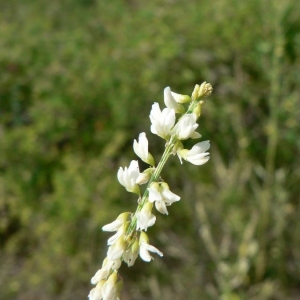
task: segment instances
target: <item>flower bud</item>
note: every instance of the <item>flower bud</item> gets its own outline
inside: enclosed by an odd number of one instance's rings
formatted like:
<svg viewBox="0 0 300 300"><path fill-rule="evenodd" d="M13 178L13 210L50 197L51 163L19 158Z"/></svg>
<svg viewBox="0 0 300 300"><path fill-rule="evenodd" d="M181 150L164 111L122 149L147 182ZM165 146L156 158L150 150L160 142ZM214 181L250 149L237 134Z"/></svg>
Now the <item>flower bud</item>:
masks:
<svg viewBox="0 0 300 300"><path fill-rule="evenodd" d="M145 162L152 166L154 166L154 160L153 156L149 153L148 148L148 141L145 133L143 131L141 134L140 132L138 143L135 139L134 141L133 148L135 153Z"/></svg>
<svg viewBox="0 0 300 300"><path fill-rule="evenodd" d="M193 101L194 100L200 100L198 99L206 97L210 95L212 95L211 94L213 90L212 85L209 83L204 82L199 86L197 83L192 94Z"/></svg>
<svg viewBox="0 0 300 300"><path fill-rule="evenodd" d="M204 101L202 100L200 101L199 102L193 110L193 111L192 113L196 116L196 120L197 119L200 117L202 109L202 105L204 104Z"/></svg>
<svg viewBox="0 0 300 300"><path fill-rule="evenodd" d="M200 87L198 84L196 84L194 90L192 94L192 98L193 100L197 100L198 99L198 95Z"/></svg>
<svg viewBox="0 0 300 300"><path fill-rule="evenodd" d="M191 97L187 95L178 94L178 93L171 92L171 93L173 97L177 103L181 103L182 104L191 102Z"/></svg>
<svg viewBox="0 0 300 300"><path fill-rule="evenodd" d="M199 98L210 96L213 90L212 85L209 83L203 82L200 86L198 93L198 99L201 99Z"/></svg>

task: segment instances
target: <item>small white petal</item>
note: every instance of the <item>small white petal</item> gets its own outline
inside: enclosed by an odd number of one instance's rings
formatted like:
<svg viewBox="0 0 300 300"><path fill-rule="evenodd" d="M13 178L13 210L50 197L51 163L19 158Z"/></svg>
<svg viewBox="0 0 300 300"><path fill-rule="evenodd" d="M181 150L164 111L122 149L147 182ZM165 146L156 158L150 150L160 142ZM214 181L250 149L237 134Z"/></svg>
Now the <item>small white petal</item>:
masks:
<svg viewBox="0 0 300 300"><path fill-rule="evenodd" d="M152 261L150 260L154 258L150 255L149 251L154 252L152 253L157 253L158 255L163 256L163 253L153 246L150 245L145 242L141 242L140 246L140 250L139 252L140 256L143 260L147 262Z"/></svg>
<svg viewBox="0 0 300 300"><path fill-rule="evenodd" d="M149 194L148 198L149 202L160 201L162 200L162 197L159 191L153 186L152 186L147 190L149 190Z"/></svg>
<svg viewBox="0 0 300 300"><path fill-rule="evenodd" d="M117 279L116 274L112 273L109 278L103 285L102 290L102 294L103 300L115 300L117 299L117 295L116 280Z"/></svg>
<svg viewBox="0 0 300 300"><path fill-rule="evenodd" d="M193 132L190 137L192 139L197 139L202 137L202 135L201 134L197 132Z"/></svg>
<svg viewBox="0 0 300 300"><path fill-rule="evenodd" d="M204 164L210 159L209 154L210 153L206 153L198 156L188 157L187 156L186 160L195 165L202 165Z"/></svg>
<svg viewBox="0 0 300 300"><path fill-rule="evenodd" d="M112 232L117 230L122 226L123 222L121 220L117 219L111 223L108 224L103 226L102 229L104 231Z"/></svg>
<svg viewBox="0 0 300 300"><path fill-rule="evenodd" d="M107 254L107 258L110 260L116 260L120 258L122 258L121 257L125 251L126 247L126 245L123 239L123 237L120 237L115 243L108 248Z"/></svg>
<svg viewBox="0 0 300 300"><path fill-rule="evenodd" d="M179 94L174 92L171 92L172 95L176 102L181 103L187 103L191 101L191 100L190 96L186 95Z"/></svg>
<svg viewBox="0 0 300 300"><path fill-rule="evenodd" d="M204 151L207 151L210 147L210 142L208 141L202 141L204 142L200 142L193 146L191 150L189 151L188 152L184 158L188 161L196 165L201 165L205 163L209 160L209 153Z"/></svg>
<svg viewBox="0 0 300 300"><path fill-rule="evenodd" d="M204 142L200 142L194 145L190 151L190 154L193 155L199 153L203 153L207 151L210 147L210 141L202 141Z"/></svg>
<svg viewBox="0 0 300 300"><path fill-rule="evenodd" d="M141 211L137 213L137 230L143 230L147 231L147 228L152 226L155 224L156 218L151 212Z"/></svg>
<svg viewBox="0 0 300 300"><path fill-rule="evenodd" d="M179 138L177 139L184 140L189 138L196 133L194 133L194 132L199 125L196 122L196 117L192 114L185 114L187 115L183 115L175 126L172 130L172 134L174 134Z"/></svg>
<svg viewBox="0 0 300 300"><path fill-rule="evenodd" d="M123 231L118 231L118 232L108 239L107 244L108 245L113 245L123 233Z"/></svg>
<svg viewBox="0 0 300 300"><path fill-rule="evenodd" d="M101 268L103 269L99 269L93 277L92 276L91 282L92 284L96 284L107 277L109 274L109 270L105 269Z"/></svg>
<svg viewBox="0 0 300 300"><path fill-rule="evenodd" d="M170 204L174 202L176 202L180 200L180 197L177 195L173 193L168 189L164 188L161 193L166 203Z"/></svg>
<svg viewBox="0 0 300 300"><path fill-rule="evenodd" d="M178 103L177 103L172 94L171 91L170 87L166 87L164 90L164 102L167 107L174 110L175 112L179 113L183 113L184 111L183 106Z"/></svg>
<svg viewBox="0 0 300 300"><path fill-rule="evenodd" d="M96 286L96 287L91 290L88 296L89 300L102 300L103 295L102 294L102 289L104 281L100 281Z"/></svg>
<svg viewBox="0 0 300 300"><path fill-rule="evenodd" d="M168 215L168 212L166 207L166 203L163 201L155 201L155 206L156 208L160 213Z"/></svg>
<svg viewBox="0 0 300 300"><path fill-rule="evenodd" d="M147 249L141 247L139 253L139 254L142 259L143 260L147 262L150 262L153 258L149 253L147 250Z"/></svg>
<svg viewBox="0 0 300 300"><path fill-rule="evenodd" d="M134 140L133 148L136 155L140 157L143 161L146 161L148 156L148 141L146 137L146 135L143 131L143 133L140 133L139 137L139 141Z"/></svg>

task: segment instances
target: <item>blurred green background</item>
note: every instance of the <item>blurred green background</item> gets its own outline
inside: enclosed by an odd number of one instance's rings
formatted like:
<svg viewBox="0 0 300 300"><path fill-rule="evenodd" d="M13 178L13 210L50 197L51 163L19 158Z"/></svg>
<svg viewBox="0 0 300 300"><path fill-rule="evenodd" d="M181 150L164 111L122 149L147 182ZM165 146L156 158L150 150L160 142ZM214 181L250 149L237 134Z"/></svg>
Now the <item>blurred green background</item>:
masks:
<svg viewBox="0 0 300 300"><path fill-rule="evenodd" d="M162 174L173 192L180 195L182 200L169 208L169 216L158 215L156 225L148 230L150 242L164 252L164 258L158 257L150 264L138 260L134 267L121 266L124 284L121 300L219 299L224 300L253 299L300 299L300 212L300 2L296 0L279 1L257 0L177 1L65 0L61 1L31 0L0 0L0 300L64 300L85 299L91 288L90 279L101 265L107 251L106 240L110 235L101 231L101 227L115 219L121 212L135 210L136 197L126 192L116 179L117 169L135 159L131 142L144 130L150 140L150 150L158 162L164 147L163 140L150 134L149 112L154 101L163 104L163 89L167 86L182 94L191 94L195 84L205 81L212 83L215 90L204 106L199 128L204 140L211 140L211 159L206 165L199 167L185 163L181 166L177 158L171 158Z"/></svg>

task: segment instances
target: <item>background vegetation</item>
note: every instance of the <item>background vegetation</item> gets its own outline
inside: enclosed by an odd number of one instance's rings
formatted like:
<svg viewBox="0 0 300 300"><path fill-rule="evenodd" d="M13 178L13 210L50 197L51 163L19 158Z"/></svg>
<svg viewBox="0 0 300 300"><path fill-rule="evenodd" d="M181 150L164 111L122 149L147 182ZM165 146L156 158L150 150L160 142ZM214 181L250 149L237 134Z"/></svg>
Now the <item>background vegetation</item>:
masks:
<svg viewBox="0 0 300 300"><path fill-rule="evenodd" d="M186 164L181 167L177 158L171 159L163 175L173 191L182 196L182 201L171 206L169 217L158 215L157 225L149 230L151 242L166 254L163 259L157 258L150 264L138 261L133 268L122 267L124 285L121 300L172 299L220 299L224 300L253 299L299 299L300 295L300 138L299 64L300 60L300 2L296 0L279 1L257 0L177 1L71 0L57 1L35 0L0 0L0 282L1 300L64 300L85 299L91 287L89 281L101 264L106 254L106 241L109 236L100 229L122 212L135 209L136 201L117 182L116 173L119 166L126 166L133 157L132 141L144 130L150 139L150 150L158 160L164 146L159 138L150 135L149 111L154 101L162 103L164 86L170 86L175 91L190 95L195 84L205 80L213 84L214 92L205 105L199 132L212 143L210 162L200 168Z"/></svg>

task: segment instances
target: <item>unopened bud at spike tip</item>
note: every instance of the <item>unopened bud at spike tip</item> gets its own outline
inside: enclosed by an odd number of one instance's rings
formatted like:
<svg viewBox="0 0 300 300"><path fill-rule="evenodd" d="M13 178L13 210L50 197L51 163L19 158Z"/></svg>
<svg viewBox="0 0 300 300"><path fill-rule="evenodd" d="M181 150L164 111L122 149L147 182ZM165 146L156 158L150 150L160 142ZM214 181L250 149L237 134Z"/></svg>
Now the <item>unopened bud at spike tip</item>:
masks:
<svg viewBox="0 0 300 300"><path fill-rule="evenodd" d="M202 98L204 98L210 96L213 90L212 85L210 83L204 82L199 86L197 83L192 94L193 101L194 100L198 100Z"/></svg>

